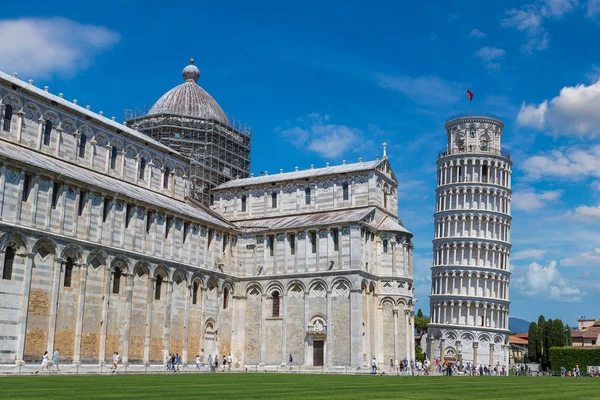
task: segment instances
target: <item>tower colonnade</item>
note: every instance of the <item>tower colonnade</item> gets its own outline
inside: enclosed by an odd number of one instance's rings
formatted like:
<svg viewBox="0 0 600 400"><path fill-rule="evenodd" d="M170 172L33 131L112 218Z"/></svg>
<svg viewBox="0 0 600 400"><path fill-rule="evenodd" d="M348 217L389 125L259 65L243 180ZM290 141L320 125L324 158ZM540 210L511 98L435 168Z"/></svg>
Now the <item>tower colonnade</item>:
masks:
<svg viewBox="0 0 600 400"><path fill-rule="evenodd" d="M437 169L436 206L434 217L434 227L430 321L428 332L428 358L456 363L509 368L508 340L510 265L510 230L512 219L510 215L512 161L509 154L501 150L503 124L499 119L481 116L463 116L449 120L445 125L448 141L446 149L439 154Z"/></svg>

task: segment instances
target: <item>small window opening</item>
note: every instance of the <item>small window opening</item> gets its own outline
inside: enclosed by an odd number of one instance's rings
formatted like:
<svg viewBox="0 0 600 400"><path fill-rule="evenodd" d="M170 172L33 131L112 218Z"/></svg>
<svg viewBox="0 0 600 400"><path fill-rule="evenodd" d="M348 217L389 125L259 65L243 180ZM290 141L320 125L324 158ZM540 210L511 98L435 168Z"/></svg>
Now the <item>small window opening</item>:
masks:
<svg viewBox="0 0 600 400"><path fill-rule="evenodd" d="M208 230L207 247L210 251L212 243L214 236L214 230L213 228L209 228Z"/></svg>
<svg viewBox="0 0 600 400"><path fill-rule="evenodd" d="M165 168L163 182L163 187L166 189L170 188L169 187L169 177L170 173L169 168Z"/></svg>
<svg viewBox="0 0 600 400"><path fill-rule="evenodd" d="M241 210L242 212L246 212L247 203L247 199L246 195L242 195L241 198Z"/></svg>
<svg viewBox="0 0 600 400"><path fill-rule="evenodd" d="M30 191L30 189L31 177L25 173L23 183L22 200L23 202L27 202L29 197Z"/></svg>
<svg viewBox="0 0 600 400"><path fill-rule="evenodd" d="M269 252L270 257L274 256L274 235L268 235L267 238L267 244Z"/></svg>
<svg viewBox="0 0 600 400"><path fill-rule="evenodd" d="M349 199L349 184L346 182L344 182L342 187L343 189L343 200L346 201Z"/></svg>
<svg viewBox="0 0 600 400"><path fill-rule="evenodd" d="M272 295L272 317L279 317L280 313L280 296L278 291L274 291Z"/></svg>
<svg viewBox="0 0 600 400"><path fill-rule="evenodd" d="M103 211L103 222L106 222L109 214L110 213L111 199L107 197L104 198Z"/></svg>
<svg viewBox="0 0 600 400"><path fill-rule="evenodd" d="M334 251L339 251L339 233L338 229L332 229L331 231L331 235L333 242Z"/></svg>
<svg viewBox="0 0 600 400"><path fill-rule="evenodd" d="M222 246L222 250L223 254L225 254L227 249L227 247L229 243L229 235L227 234L223 234Z"/></svg>
<svg viewBox="0 0 600 400"><path fill-rule="evenodd" d="M84 191L80 191L79 195L78 208L78 216L82 216L86 203L86 192Z"/></svg>
<svg viewBox="0 0 600 400"><path fill-rule="evenodd" d="M314 232L310 232L311 251L314 255L315 254L317 249L316 232L312 231Z"/></svg>
<svg viewBox="0 0 600 400"><path fill-rule="evenodd" d="M187 240L188 235L190 228L190 223L188 222L184 222L183 227L183 243L185 244Z"/></svg>
<svg viewBox="0 0 600 400"><path fill-rule="evenodd" d="M224 289L223 296L223 308L224 310L228 308L229 293L229 289L227 287Z"/></svg>
<svg viewBox="0 0 600 400"><path fill-rule="evenodd" d="M305 189L305 205L310 205L311 203L311 189L312 188L308 187L306 188Z"/></svg>
<svg viewBox="0 0 600 400"><path fill-rule="evenodd" d="M74 265L74 261L71 257L67 257L65 266L64 283L64 287L71 287L72 278L72 274Z"/></svg>
<svg viewBox="0 0 600 400"><path fill-rule="evenodd" d="M78 157L81 158L85 158L86 146L87 139L85 134L80 135L79 148Z"/></svg>
<svg viewBox="0 0 600 400"><path fill-rule="evenodd" d="M154 217L154 213L153 211L149 211L147 212L146 223L146 233L149 234L151 229Z"/></svg>
<svg viewBox="0 0 600 400"><path fill-rule="evenodd" d="M289 244L290 248L290 253L291 255L295 255L296 251L295 244L295 236L294 234L290 234L288 237Z"/></svg>
<svg viewBox="0 0 600 400"><path fill-rule="evenodd" d="M12 278L12 274L15 255L15 251L14 247L10 246L8 246L5 251L5 255L3 269L3 273L2 278L5 280L11 280Z"/></svg>
<svg viewBox="0 0 600 400"><path fill-rule="evenodd" d="M169 238L169 236L173 222L173 217L168 216L166 219L165 228L165 238Z"/></svg>
<svg viewBox="0 0 600 400"><path fill-rule="evenodd" d="M116 169L116 163L118 155L118 150L116 145L113 145L111 149L110 166L111 169Z"/></svg>
<svg viewBox="0 0 600 400"><path fill-rule="evenodd" d="M192 294L192 304L197 304L198 296L198 292L199 286L197 282L195 282L193 283Z"/></svg>
<svg viewBox="0 0 600 400"><path fill-rule="evenodd" d="M10 132L12 118L13 112L12 106L8 105L6 105L5 110L3 125L3 130L6 131Z"/></svg>
<svg viewBox="0 0 600 400"><path fill-rule="evenodd" d="M44 125L43 136L43 143L46 147L50 145L51 134L52 128L52 123L50 120L46 120Z"/></svg>
<svg viewBox="0 0 600 400"><path fill-rule="evenodd" d="M60 185L58 182L54 182L53 185L53 190L52 195L51 206L53 209L56 208L58 199L60 192Z"/></svg>
<svg viewBox="0 0 600 400"><path fill-rule="evenodd" d="M271 199L272 197L272 208L277 208L277 194L276 192L272 192Z"/></svg>
<svg viewBox="0 0 600 400"><path fill-rule="evenodd" d="M383 253L387 253L388 251L388 240L384 240L382 241L383 247Z"/></svg>
<svg viewBox="0 0 600 400"><path fill-rule="evenodd" d="M139 179L145 179L145 174L146 162L145 158L141 158L139 168Z"/></svg>
<svg viewBox="0 0 600 400"><path fill-rule="evenodd" d="M134 207L133 204L127 204L126 213L125 225L126 229L129 228L130 223L133 216Z"/></svg>
<svg viewBox="0 0 600 400"><path fill-rule="evenodd" d="M121 271L120 268L115 268L113 279L113 284L112 293L115 294L119 294L120 290Z"/></svg>
<svg viewBox="0 0 600 400"><path fill-rule="evenodd" d="M162 275L158 275L156 278L155 287L155 292L154 299L156 300L160 300L161 296L161 291L163 279Z"/></svg>

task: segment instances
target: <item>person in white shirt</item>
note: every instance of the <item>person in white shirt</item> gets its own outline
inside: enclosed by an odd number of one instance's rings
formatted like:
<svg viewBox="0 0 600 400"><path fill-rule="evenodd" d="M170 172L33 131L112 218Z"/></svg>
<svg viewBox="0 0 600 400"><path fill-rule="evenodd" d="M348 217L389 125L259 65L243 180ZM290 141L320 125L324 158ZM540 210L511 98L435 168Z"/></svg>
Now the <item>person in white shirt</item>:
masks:
<svg viewBox="0 0 600 400"><path fill-rule="evenodd" d="M231 365L233 361L233 359L230 353L227 358L228 370L229 371L231 371Z"/></svg>
<svg viewBox="0 0 600 400"><path fill-rule="evenodd" d="M42 358L41 370L43 371L45 368L48 372L50 371L49 362L49 358L48 351L45 351ZM34 372L37 374L39 371Z"/></svg>
<svg viewBox="0 0 600 400"><path fill-rule="evenodd" d="M200 367L200 363L201 365L200 359L200 355L197 355L196 358L196 367L199 371Z"/></svg>
<svg viewBox="0 0 600 400"><path fill-rule="evenodd" d="M112 371L114 374L117 369L120 356L119 356L118 352L114 352L116 353L113 353L113 357L112 362L113 360L113 365L111 369L114 371Z"/></svg>

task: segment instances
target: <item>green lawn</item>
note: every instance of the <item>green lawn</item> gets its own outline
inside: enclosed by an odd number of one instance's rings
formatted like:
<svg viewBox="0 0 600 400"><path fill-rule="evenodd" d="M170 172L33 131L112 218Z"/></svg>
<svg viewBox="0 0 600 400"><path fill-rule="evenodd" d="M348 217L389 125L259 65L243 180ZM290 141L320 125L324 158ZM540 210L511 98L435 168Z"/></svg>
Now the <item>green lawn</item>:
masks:
<svg viewBox="0 0 600 400"><path fill-rule="evenodd" d="M153 375L78 376L71 377L65 376L0 377L0 399L142 399L174 400L198 398L215 400L249 398L272 399L295 399L299 398L322 399L440 399L542 399L600 399L600 379L590 378L504 377L419 377L312 375L258 374L190 374L172 375L159 374Z"/></svg>

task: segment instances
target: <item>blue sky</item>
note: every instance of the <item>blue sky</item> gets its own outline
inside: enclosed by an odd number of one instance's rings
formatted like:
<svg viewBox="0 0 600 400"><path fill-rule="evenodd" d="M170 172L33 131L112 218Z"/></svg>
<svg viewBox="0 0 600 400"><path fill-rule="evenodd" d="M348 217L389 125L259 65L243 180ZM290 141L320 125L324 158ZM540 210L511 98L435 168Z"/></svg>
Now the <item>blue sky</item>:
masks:
<svg viewBox="0 0 600 400"><path fill-rule="evenodd" d="M382 153L381 143L387 141L389 158L400 180L400 217L414 234L418 307L428 310L435 182L435 162L438 150L445 146L444 121L451 115L467 111L495 113L505 121L504 144L514 158L513 201L511 315L534 320L541 313L573 324L579 315L598 318L597 295L600 291L600 57L596 39L600 33L600 0L567 0L482 2L462 1L385 2L375 1L314 2L199 2L183 4L148 1L142 7L132 2L113 3L56 1L49 3L32 0L25 6L15 2L3 4L0 19L0 70L19 73L19 77L59 94L122 121L124 110L152 105L164 92L181 82L180 72L192 56L202 73L198 83L216 99L228 115L253 127L252 168L253 172L286 170L372 158ZM476 95L470 106L464 93L467 87Z"/></svg>

